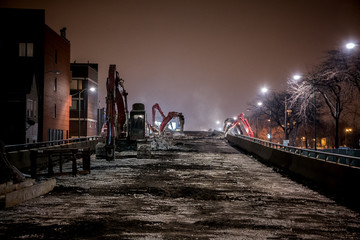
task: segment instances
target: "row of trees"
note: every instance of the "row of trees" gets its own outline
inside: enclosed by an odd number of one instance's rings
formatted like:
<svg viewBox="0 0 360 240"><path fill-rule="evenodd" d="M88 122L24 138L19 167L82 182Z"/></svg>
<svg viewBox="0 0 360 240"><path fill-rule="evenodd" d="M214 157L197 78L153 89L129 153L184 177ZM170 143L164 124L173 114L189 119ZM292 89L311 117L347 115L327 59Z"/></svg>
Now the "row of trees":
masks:
<svg viewBox="0 0 360 240"><path fill-rule="evenodd" d="M352 125L353 133L352 137L359 133L355 124L360 121L358 108L360 104L360 51L356 49L351 51L337 50L329 51L322 62L300 77L288 80L287 85L287 90L279 92L272 91L264 96L259 96L262 102L262 106L251 105L253 113L250 117L252 124L256 128L258 136L268 125L268 129L273 132L271 134L272 141L280 141L275 138L279 131L283 132L283 139L289 139L291 145L300 146L299 139L306 144L304 147L316 147L318 137L329 137L328 147L333 147L338 148L340 145L340 126ZM269 122L265 121L267 118Z"/></svg>

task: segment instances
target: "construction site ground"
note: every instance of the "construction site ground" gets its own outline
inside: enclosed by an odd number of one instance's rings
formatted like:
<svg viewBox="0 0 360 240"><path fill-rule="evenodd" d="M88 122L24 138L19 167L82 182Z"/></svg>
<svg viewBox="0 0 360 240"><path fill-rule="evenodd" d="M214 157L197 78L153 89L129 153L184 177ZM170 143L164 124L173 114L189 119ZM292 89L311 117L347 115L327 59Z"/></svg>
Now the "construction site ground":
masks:
<svg viewBox="0 0 360 240"><path fill-rule="evenodd" d="M37 198L30 200L12 208L0 210L0 239L360 239L360 219L358 213L309 188L286 177L275 168L264 164L252 157L244 154L231 147L221 135L206 132L176 134L170 138L155 138L153 144L150 158L137 158L137 151L117 152L115 161L108 161L91 156L91 174L74 176L68 175L56 177L56 186L52 192Z"/></svg>

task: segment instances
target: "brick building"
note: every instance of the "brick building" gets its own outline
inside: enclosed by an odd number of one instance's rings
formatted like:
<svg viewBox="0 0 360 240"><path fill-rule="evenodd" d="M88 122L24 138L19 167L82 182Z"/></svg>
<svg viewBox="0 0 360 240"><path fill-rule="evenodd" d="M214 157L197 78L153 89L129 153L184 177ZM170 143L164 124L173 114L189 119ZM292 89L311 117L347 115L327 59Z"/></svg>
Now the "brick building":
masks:
<svg viewBox="0 0 360 240"><path fill-rule="evenodd" d="M71 66L72 75L72 79L70 91L70 95L72 96L72 102L70 110L70 136L68 137L74 138L79 137L94 136L98 135L98 110L98 64L92 63L72 63Z"/></svg>
<svg viewBox="0 0 360 240"><path fill-rule="evenodd" d="M0 26L2 30L0 37L0 102L3 114L0 120L0 139L4 141L6 145L36 142L66 138L69 130L69 95L71 78L70 65L70 43L65 37L65 31L61 36L45 25L45 10L17 9L0 9Z"/></svg>

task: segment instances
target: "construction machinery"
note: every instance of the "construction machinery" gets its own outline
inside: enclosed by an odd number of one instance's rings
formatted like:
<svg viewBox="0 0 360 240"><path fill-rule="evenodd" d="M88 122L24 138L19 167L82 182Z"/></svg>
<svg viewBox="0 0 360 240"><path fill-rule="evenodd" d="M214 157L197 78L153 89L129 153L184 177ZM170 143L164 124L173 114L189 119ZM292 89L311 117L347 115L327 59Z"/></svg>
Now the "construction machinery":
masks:
<svg viewBox="0 0 360 240"><path fill-rule="evenodd" d="M227 118L224 122L224 130L225 136L229 133L231 132L236 135L239 134L244 135L245 132L248 137L254 137L254 134L249 123L248 122L246 118L244 118L244 114L242 113L235 118Z"/></svg>
<svg viewBox="0 0 360 240"><path fill-rule="evenodd" d="M138 139L145 138L145 109L144 104L140 103L133 104L133 108L130 114L130 120L129 118L127 100L127 93L124 87L124 80L119 77L119 74L116 70L116 65L110 65L109 69L109 73L106 84L107 93L106 102L106 139L105 143L106 159L109 160L114 160L114 154L116 149L130 144Z"/></svg>
<svg viewBox="0 0 360 240"><path fill-rule="evenodd" d="M159 128L159 132L162 133L165 129L168 123L174 118L178 117L179 119L180 126L180 130L182 133L184 126L184 121L185 121L184 117L182 113L174 112L169 112L167 116L165 116L158 103L157 103L153 105L152 110L152 127L156 129L155 120L156 109L157 110L158 110L163 119L161 123Z"/></svg>

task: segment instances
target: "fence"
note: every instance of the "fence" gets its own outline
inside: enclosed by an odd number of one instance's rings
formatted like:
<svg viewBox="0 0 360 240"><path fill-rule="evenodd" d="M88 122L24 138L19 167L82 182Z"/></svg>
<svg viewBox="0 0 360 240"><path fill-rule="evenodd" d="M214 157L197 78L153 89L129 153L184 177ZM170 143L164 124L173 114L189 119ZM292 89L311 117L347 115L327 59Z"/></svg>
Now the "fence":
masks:
<svg viewBox="0 0 360 240"><path fill-rule="evenodd" d="M67 174L71 173L71 174L75 175L79 172L77 166L77 159L82 157L82 161L83 173L90 173L90 148L79 149L73 148L69 148L65 149L55 149L33 150L30 151L31 173L32 178L36 178L39 174L38 173L39 168L38 165L38 159L47 159L47 168L48 170L46 175L51 176L57 174ZM72 161L72 172L63 172L63 164L69 160ZM59 172L57 173L54 172L54 168L55 164L59 166Z"/></svg>
<svg viewBox="0 0 360 240"><path fill-rule="evenodd" d="M51 141L40 142L34 143L22 144L10 145L6 145L5 148L7 152L15 151L26 150L30 149L48 147L53 146L66 144L71 143L88 141L95 140L99 139L101 137L96 136L92 136L90 137L76 138L59 140Z"/></svg>
<svg viewBox="0 0 360 240"><path fill-rule="evenodd" d="M360 167L360 157L352 156L350 155L340 154L329 152L318 150L308 149L295 147L291 146L287 146L280 144L274 143L260 139L256 138L254 138L242 135L238 135L235 137L243 138L248 140L262 145L267 147L297 154L301 156L310 157L314 158L346 165L356 167Z"/></svg>

